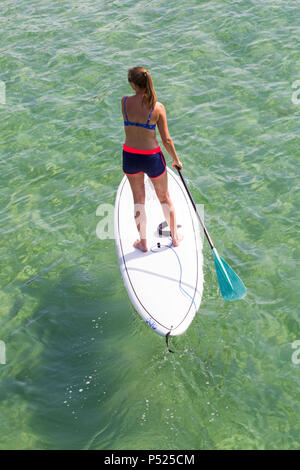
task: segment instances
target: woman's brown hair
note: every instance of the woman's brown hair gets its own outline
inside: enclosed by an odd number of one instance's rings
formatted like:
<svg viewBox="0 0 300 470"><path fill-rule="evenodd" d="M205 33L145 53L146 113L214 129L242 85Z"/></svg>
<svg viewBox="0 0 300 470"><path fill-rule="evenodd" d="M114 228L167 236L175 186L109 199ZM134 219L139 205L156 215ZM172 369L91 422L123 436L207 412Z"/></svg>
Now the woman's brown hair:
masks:
<svg viewBox="0 0 300 470"><path fill-rule="evenodd" d="M151 109L154 107L157 101L157 96L155 92L152 78L148 70L143 67L134 67L129 69L128 70L128 82L131 82L140 88L145 90L143 99L142 103L145 99L145 101Z"/></svg>

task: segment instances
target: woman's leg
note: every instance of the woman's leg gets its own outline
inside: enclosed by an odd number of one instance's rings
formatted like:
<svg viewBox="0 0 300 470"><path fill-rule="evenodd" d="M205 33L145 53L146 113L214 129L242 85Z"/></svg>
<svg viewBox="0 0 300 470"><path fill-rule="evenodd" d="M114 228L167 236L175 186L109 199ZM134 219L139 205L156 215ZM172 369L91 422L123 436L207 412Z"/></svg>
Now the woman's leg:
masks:
<svg viewBox="0 0 300 470"><path fill-rule="evenodd" d="M138 239L134 242L134 246L144 252L148 251L146 237L146 223L145 200L145 196L144 173L142 172L136 174L130 175L126 174L128 179L132 190L134 202L134 216L136 224L140 237L140 239Z"/></svg>
<svg viewBox="0 0 300 470"><path fill-rule="evenodd" d="M168 189L167 171L164 171L164 173L158 177L151 179L155 189L158 198L162 206L163 212L170 229L174 247L175 246L178 246L184 236L178 234L177 227L175 211Z"/></svg>

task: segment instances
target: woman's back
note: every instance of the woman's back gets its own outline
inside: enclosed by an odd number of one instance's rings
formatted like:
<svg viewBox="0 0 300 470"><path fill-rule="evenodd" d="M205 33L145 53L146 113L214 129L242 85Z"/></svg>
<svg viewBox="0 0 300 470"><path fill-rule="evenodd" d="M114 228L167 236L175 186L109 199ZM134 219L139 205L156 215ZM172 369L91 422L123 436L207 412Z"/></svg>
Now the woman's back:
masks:
<svg viewBox="0 0 300 470"><path fill-rule="evenodd" d="M124 122L124 127L126 136L125 145L135 148L145 149L151 149L156 147L159 145L157 140L155 127L159 118L159 111L160 103L157 102L152 109L142 100L142 96L134 96L122 97L122 107Z"/></svg>

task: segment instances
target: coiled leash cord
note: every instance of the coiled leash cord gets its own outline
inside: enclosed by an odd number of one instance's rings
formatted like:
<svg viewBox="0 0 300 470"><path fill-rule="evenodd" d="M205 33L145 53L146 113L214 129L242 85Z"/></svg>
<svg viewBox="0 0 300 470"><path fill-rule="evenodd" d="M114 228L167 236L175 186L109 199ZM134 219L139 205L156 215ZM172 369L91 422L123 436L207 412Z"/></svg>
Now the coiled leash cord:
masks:
<svg viewBox="0 0 300 470"><path fill-rule="evenodd" d="M182 287L182 267L180 259L176 251L173 247L173 241L171 236L169 234L168 238L170 242L168 245L162 244L160 243L162 242L157 242L157 244L150 248L151 251L155 253L159 252L162 249L167 248L171 249L176 256L177 259L179 264L180 270L179 286L180 290L192 300L195 308L196 309L195 301L193 297ZM169 347L169 336L172 330L171 326L171 330L165 335L167 348L168 352L173 353L175 353ZM166 237L169 233L163 233L162 231L158 231L160 235L164 234ZM160 224L159 229L161 229L162 224Z"/></svg>

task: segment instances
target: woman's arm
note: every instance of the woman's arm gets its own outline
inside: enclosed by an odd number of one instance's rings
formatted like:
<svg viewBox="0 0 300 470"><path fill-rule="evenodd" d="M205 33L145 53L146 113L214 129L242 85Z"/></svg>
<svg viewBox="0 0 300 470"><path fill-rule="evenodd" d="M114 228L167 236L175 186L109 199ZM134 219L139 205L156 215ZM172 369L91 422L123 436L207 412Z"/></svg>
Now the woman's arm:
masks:
<svg viewBox="0 0 300 470"><path fill-rule="evenodd" d="M172 166L175 168L176 165L182 170L182 165L176 152L174 144L170 136L167 123L167 119L166 112L165 108L163 104L158 102L157 104L159 111L159 118L157 122L157 126L164 146L166 150L172 158L173 162Z"/></svg>
<svg viewBox="0 0 300 470"><path fill-rule="evenodd" d="M121 102L121 107L123 118L124 121L125 119L124 108L123 104L124 104L125 97L126 96L122 97Z"/></svg>

